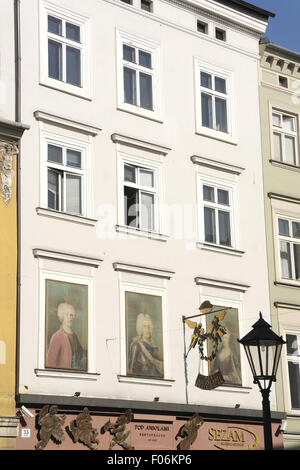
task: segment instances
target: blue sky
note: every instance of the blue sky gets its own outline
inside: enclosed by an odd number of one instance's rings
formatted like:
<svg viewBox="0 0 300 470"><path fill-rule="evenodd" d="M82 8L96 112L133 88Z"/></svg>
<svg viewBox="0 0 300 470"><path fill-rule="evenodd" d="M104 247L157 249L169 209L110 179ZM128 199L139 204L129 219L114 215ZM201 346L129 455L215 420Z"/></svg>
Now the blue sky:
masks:
<svg viewBox="0 0 300 470"><path fill-rule="evenodd" d="M250 3L276 14L276 18L270 18L268 27L265 35L270 39L270 41L282 46L300 53L300 36L299 32L300 12L300 0L246 0Z"/></svg>

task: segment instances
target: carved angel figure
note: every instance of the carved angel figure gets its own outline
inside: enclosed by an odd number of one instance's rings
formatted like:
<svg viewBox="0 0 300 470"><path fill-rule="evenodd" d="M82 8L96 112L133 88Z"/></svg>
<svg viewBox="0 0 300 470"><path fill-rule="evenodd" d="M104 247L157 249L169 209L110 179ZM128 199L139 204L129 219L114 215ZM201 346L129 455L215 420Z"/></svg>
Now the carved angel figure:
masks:
<svg viewBox="0 0 300 470"><path fill-rule="evenodd" d="M178 436L182 438L182 440L179 444L179 449L182 450L189 450L191 446L195 441L197 437L199 428L203 425L203 418L198 415L199 414L194 414L180 429L176 437L176 440Z"/></svg>
<svg viewBox="0 0 300 470"><path fill-rule="evenodd" d="M130 433L130 431L125 432L126 424L130 423L133 417L133 414L131 410L126 410L126 412L117 419L115 423L112 423L110 420L104 425L103 430L104 432L109 431L113 438L110 444L109 450L111 450L115 445L119 445L121 447L125 450L134 450L134 447L127 443L126 440Z"/></svg>
<svg viewBox="0 0 300 470"><path fill-rule="evenodd" d="M99 442L97 438L98 434L97 430L92 427L92 419L89 411L87 407L83 408L83 412L78 415L75 420L71 421L70 428L75 442L80 441L92 450L96 449Z"/></svg>
<svg viewBox="0 0 300 470"><path fill-rule="evenodd" d="M64 415L61 417L56 416L58 409L57 405L48 406L50 405L45 405L40 412L38 418L38 423L41 428L40 431L40 442L35 446L35 450L44 449L52 436L57 442L61 443L65 438L65 436L62 427L65 422L66 416Z"/></svg>
<svg viewBox="0 0 300 470"><path fill-rule="evenodd" d="M16 144L4 142L0 142L0 156L2 153L2 158L0 158L0 165L1 187L1 191L3 199L6 204L11 200L12 194L13 180L15 173L13 169L13 156L18 153L18 148Z"/></svg>

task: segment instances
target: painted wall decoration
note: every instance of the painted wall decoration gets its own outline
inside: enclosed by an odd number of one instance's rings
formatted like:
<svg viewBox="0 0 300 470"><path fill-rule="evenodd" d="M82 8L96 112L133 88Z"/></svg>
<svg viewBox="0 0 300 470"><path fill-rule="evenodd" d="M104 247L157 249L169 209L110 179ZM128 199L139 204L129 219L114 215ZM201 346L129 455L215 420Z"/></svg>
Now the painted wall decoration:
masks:
<svg viewBox="0 0 300 470"><path fill-rule="evenodd" d="M219 345L217 354L215 358L208 362L208 366L209 374L214 374L219 370L221 373L226 384L235 385L242 385L241 368L240 347L237 341L239 334L238 311L236 308L219 307L217 308L226 310L226 314L222 320L222 324L225 328L226 332L222 337L222 340ZM206 316L206 323L208 329L211 324L215 314L211 313ZM209 356L211 354L212 346L211 342L208 342L207 347Z"/></svg>
<svg viewBox="0 0 300 470"><path fill-rule="evenodd" d="M53 280L46 280L46 298L45 313L46 317L45 346L45 366L49 368L80 370L86 371L88 367L88 285L78 284Z"/></svg>
<svg viewBox="0 0 300 470"><path fill-rule="evenodd" d="M126 333L127 374L128 375L151 377L164 377L163 346L162 306L162 300L161 296L150 295L132 292L125 292Z"/></svg>

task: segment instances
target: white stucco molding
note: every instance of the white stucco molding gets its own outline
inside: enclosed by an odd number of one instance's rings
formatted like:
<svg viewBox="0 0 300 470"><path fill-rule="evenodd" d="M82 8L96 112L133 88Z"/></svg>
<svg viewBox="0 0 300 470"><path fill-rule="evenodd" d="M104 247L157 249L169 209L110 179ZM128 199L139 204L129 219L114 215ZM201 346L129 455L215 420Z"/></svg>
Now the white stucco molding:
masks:
<svg viewBox="0 0 300 470"><path fill-rule="evenodd" d="M167 155L171 150L171 148L154 143L153 143L132 137L114 133L111 137L113 142L125 145L133 146L134 147L139 148L163 155Z"/></svg>
<svg viewBox="0 0 300 470"><path fill-rule="evenodd" d="M195 280L196 285L201 285L205 286L214 287L231 290L242 292L246 292L251 286L234 282L230 281L217 280L215 279L210 278L206 278L198 276Z"/></svg>
<svg viewBox="0 0 300 470"><path fill-rule="evenodd" d="M280 302L278 301L279 302L274 302L274 306L277 308L293 310L300 310L300 305L298 304L292 304L284 302Z"/></svg>
<svg viewBox="0 0 300 470"><path fill-rule="evenodd" d="M163 270L155 268L146 267L142 266L125 264L125 263L116 262L112 264L115 271L117 271L130 272L136 274L146 275L150 276L163 278L167 279L171 279L171 277L176 273L169 271Z"/></svg>
<svg viewBox="0 0 300 470"><path fill-rule="evenodd" d="M90 218L83 216L62 212L47 208L37 207L36 210L37 214L43 216L50 217L58 219L65 220L77 223L84 225L92 226L96 226L96 225L98 221L99 220Z"/></svg>
<svg viewBox="0 0 300 470"><path fill-rule="evenodd" d="M101 259L89 257L83 255L79 255L65 252L61 252L37 248L33 249L33 254L35 258L43 258L50 259L58 261L75 263L90 266L97 269L103 260Z"/></svg>
<svg viewBox="0 0 300 470"><path fill-rule="evenodd" d="M159 386L171 387L175 382L175 380L171 379L154 379L139 377L132 377L128 376L118 375L117 377L119 382L122 383L132 383L136 384L136 383L152 385Z"/></svg>
<svg viewBox="0 0 300 470"><path fill-rule="evenodd" d="M213 169L222 171L236 175L240 175L244 170L245 172L245 168L241 167L231 164L221 162L216 160L209 159L198 155L194 155L191 157L191 161L195 164Z"/></svg>
<svg viewBox="0 0 300 470"><path fill-rule="evenodd" d="M36 120L56 125L59 125L69 129L84 133L94 137L99 134L102 129L98 127L89 124L76 121L66 118L48 113L43 111L38 110L34 112L34 116Z"/></svg>
<svg viewBox="0 0 300 470"><path fill-rule="evenodd" d="M269 192L268 195L268 196L270 199L274 199L283 201L298 204L300 204L300 198L293 197L291 196L284 195L276 193Z"/></svg>

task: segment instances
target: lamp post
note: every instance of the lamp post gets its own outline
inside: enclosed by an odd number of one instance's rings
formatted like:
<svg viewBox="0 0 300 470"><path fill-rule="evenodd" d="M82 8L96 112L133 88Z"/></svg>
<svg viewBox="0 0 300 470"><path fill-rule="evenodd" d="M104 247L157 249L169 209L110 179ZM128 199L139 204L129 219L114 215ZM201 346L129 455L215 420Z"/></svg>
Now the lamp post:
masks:
<svg viewBox="0 0 300 470"><path fill-rule="evenodd" d="M254 383L258 385L262 395L263 418L264 424L264 436L265 450L273 450L272 438L270 404L269 398L272 382L276 382L276 375L279 363L282 347L286 342L271 330L271 326L264 320L260 311L260 319L251 327L254 328L239 341L244 347L254 379Z"/></svg>

